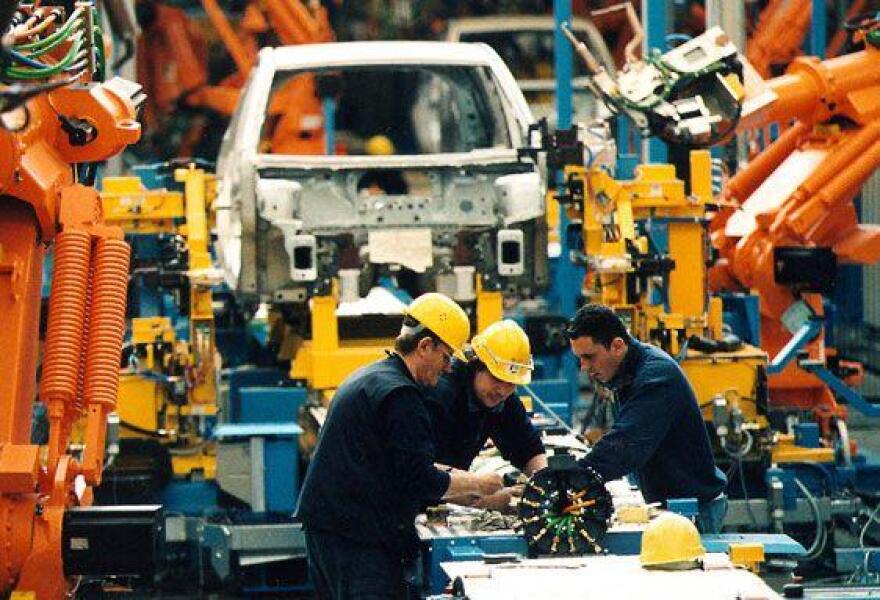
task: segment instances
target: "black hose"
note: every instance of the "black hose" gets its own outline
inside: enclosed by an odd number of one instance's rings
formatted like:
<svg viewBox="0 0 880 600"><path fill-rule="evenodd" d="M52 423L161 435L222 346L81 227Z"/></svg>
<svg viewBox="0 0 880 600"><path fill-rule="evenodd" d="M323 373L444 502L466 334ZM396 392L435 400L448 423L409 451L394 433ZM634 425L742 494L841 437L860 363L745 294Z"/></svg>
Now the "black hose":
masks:
<svg viewBox="0 0 880 600"><path fill-rule="evenodd" d="M825 481L825 488L823 491L826 495L836 486L831 474L818 463L813 461L788 461L782 465L783 467L788 466L799 466L808 467L820 473L823 477Z"/></svg>

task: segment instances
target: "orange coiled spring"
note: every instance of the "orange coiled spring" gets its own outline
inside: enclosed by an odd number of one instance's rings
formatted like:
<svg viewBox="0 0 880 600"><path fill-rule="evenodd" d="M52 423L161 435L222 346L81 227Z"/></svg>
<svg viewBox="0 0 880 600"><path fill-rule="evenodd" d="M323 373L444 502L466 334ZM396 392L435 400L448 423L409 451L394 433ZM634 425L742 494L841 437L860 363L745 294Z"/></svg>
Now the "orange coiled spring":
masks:
<svg viewBox="0 0 880 600"><path fill-rule="evenodd" d="M87 232L75 230L59 233L55 247L54 270L50 300L43 370L40 391L41 398L50 406L54 403L65 405L74 402L77 391L77 380L80 367L79 362L82 350L84 323L87 307L87 289L89 282L91 239Z"/></svg>
<svg viewBox="0 0 880 600"><path fill-rule="evenodd" d="M125 314L129 269L130 247L124 241L115 239L100 239L96 244L94 276L92 291L92 304L89 328L84 391L85 398L90 408L94 405L100 406L105 414L115 408L118 392L121 348L125 327Z"/></svg>
<svg viewBox="0 0 880 600"><path fill-rule="evenodd" d="M88 337L90 333L90 325L92 318L92 303L94 283L95 264L95 260L92 260L88 274L89 279L86 289L86 304L87 308L83 325L81 346L83 350L79 362L76 394L72 404L78 418L83 414L85 407L84 395L86 364L88 353Z"/></svg>

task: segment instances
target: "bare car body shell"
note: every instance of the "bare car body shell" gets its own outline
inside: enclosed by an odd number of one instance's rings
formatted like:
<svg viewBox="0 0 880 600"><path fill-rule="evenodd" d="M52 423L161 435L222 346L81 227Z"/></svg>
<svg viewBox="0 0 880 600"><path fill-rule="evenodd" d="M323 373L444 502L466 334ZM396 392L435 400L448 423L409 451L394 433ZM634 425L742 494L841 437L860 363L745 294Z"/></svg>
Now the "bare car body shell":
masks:
<svg viewBox="0 0 880 600"><path fill-rule="evenodd" d="M530 292L547 284L544 179L537 165L520 159L516 149L526 145L526 134L533 117L517 83L498 55L486 45L396 41L392 42L345 42L263 49L243 91L241 102L225 135L217 163L218 195L216 202L218 253L229 286L243 296L270 302L306 300L338 273L341 244L364 248L370 231L417 228L430 230L435 257L423 279L472 260L480 273L496 269L495 244L498 230L521 229L526 243L523 273L505 277L493 272L502 285ZM461 152L373 155L326 154L322 155L273 154L261 151L261 135L276 75L285 72L337 72L362 68L425 69L477 69L496 110L493 116L507 141L494 147L474 148ZM416 193L368 195L358 190L358 181L372 171L390 171L417 176L423 184ZM304 236L313 236L320 257L313 282L295 277L296 243ZM367 96L369 101L382 102L387 98Z"/></svg>

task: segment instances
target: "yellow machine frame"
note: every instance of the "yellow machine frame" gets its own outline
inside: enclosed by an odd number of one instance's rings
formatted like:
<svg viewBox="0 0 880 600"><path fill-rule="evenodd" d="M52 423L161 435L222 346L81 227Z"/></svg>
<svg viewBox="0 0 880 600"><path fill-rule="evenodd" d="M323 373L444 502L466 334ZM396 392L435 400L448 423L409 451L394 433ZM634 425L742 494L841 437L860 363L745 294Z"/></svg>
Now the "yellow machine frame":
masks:
<svg viewBox="0 0 880 600"><path fill-rule="evenodd" d="M706 284L708 251L706 224L707 204L712 201L711 176L711 157L708 151L693 151L690 156L690 193L685 192L685 182L676 177L674 166L666 164L644 164L637 167L633 180L617 180L601 167L566 167L566 179L583 183L583 206L568 208L571 218L582 222L585 252L589 266L583 292L589 300L610 305L629 321L631 332L638 339L658 344L673 356L680 356L680 363L695 389L705 420L713 422L715 401L723 399L729 409L738 412L751 428L767 428L766 418L758 414L754 396L758 385L759 370L767 366L767 354L758 348L747 345L733 352L706 353L682 347L684 341L695 335L717 340L722 337L722 307L720 298L709 297ZM637 232L636 223L662 218L667 224L668 256L675 262L666 282L666 305L650 302L650 289L641 291L634 303L627 293L628 279L634 271L632 250L647 254L649 240Z"/></svg>
<svg viewBox="0 0 880 600"><path fill-rule="evenodd" d="M107 221L121 227L128 234L176 233L185 237L189 256L190 302L190 340L188 344L178 342L170 319L161 316L132 319L132 344L146 350L140 366L146 373L122 371L117 411L123 424L123 436L130 437L156 435L187 448L201 448L198 452L172 452L172 467L175 476L185 476L198 470L207 478L215 477L216 465L213 448L202 440L192 439L181 440L177 435L184 420L196 420L217 415L217 374L220 367L216 351L211 286L216 283L209 251L211 204L216 192L214 176L192 166L174 170L175 180L184 184L184 191L146 190L138 177L105 177L102 198ZM148 376L149 372L161 373L166 366L158 363L155 351L159 345L171 345L177 359L198 367L197 381L188 394L187 403L180 406L168 403L161 383Z"/></svg>
<svg viewBox="0 0 880 600"><path fill-rule="evenodd" d="M382 357L385 350L393 347L393 339L389 338L350 341L340 340L336 315L337 298L333 295L312 297L311 313L312 339L304 341L297 351L292 362L290 378L304 380L310 389L324 391L324 402L328 401L332 391L353 371ZM481 331L491 323L501 319L503 315L502 293L498 291L485 291L477 278L476 320L476 332Z"/></svg>

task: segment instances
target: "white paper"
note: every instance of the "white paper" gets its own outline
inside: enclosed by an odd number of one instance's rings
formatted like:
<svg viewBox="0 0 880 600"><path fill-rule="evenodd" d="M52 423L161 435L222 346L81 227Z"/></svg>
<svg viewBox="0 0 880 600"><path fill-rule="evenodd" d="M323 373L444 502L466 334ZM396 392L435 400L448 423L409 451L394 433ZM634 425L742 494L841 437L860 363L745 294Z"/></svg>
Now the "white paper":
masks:
<svg viewBox="0 0 880 600"><path fill-rule="evenodd" d="M368 240L369 259L371 263L380 264L398 264L419 273L424 272L433 262L431 231L425 227L417 229L399 229L377 230L369 231Z"/></svg>

